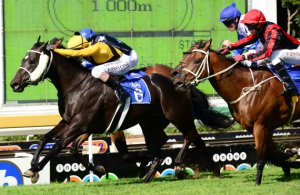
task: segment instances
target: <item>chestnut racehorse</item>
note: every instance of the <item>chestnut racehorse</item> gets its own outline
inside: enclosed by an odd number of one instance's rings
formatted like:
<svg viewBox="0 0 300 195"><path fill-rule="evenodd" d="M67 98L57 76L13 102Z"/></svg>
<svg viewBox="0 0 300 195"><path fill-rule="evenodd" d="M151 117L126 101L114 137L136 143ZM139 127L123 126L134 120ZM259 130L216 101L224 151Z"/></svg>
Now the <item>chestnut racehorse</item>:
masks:
<svg viewBox="0 0 300 195"><path fill-rule="evenodd" d="M173 84L175 85L177 90L182 91L191 85L196 85L202 81L209 80L211 84L217 92L227 103L231 113L235 120L241 124L248 132L252 133L255 139L256 154L257 160L257 166L256 185L260 185L262 179L263 169L267 160L277 166L281 166L286 176L290 175L290 168L300 168L300 162L292 162L286 161L290 156L277 150L272 139L272 131L276 128L281 127L289 121L290 116L293 116L291 120L299 119L300 115L300 107L298 103L294 115L291 115L291 96L282 96L283 85L267 67L262 67L251 69L242 66L210 49L211 44L211 40L206 42L200 41L185 52L182 60L172 73Z"/></svg>

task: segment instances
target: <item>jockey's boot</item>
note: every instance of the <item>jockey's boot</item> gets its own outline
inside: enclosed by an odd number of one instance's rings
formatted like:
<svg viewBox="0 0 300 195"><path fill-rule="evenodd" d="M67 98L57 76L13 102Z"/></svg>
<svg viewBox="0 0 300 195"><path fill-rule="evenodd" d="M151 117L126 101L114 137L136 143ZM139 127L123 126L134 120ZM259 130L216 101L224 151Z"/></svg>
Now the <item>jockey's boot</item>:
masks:
<svg viewBox="0 0 300 195"><path fill-rule="evenodd" d="M287 71L284 66L280 60L273 61L272 63L274 66L275 69L280 77L282 78L284 87L284 92L283 90L282 95L284 95L292 93L291 95L297 95L297 89L295 85ZM275 61L274 65L273 63Z"/></svg>
<svg viewBox="0 0 300 195"><path fill-rule="evenodd" d="M107 85L113 89L116 90L117 94L118 102L122 104L124 104L127 99L128 98L130 97L129 93L114 79L110 76L109 76L108 80L106 82Z"/></svg>

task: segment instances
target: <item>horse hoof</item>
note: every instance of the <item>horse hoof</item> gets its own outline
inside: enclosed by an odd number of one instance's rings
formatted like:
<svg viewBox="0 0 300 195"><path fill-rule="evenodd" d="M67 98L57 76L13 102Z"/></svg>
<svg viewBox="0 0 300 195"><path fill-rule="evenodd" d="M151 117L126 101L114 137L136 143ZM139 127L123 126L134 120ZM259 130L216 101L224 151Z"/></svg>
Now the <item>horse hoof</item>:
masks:
<svg viewBox="0 0 300 195"><path fill-rule="evenodd" d="M148 174L148 172L145 176L144 181L143 179L143 183L150 183L153 179L155 174Z"/></svg>
<svg viewBox="0 0 300 195"><path fill-rule="evenodd" d="M34 176L36 174L34 172L29 169L30 170L26 170L22 175L25 177L30 178Z"/></svg>
<svg viewBox="0 0 300 195"><path fill-rule="evenodd" d="M36 183L39 179L39 173L36 172L32 178L31 176L31 181L32 183Z"/></svg>
<svg viewBox="0 0 300 195"><path fill-rule="evenodd" d="M178 179L184 179L186 175L185 170L185 168L179 167L175 167L175 171L174 169L175 173L175 175L177 178Z"/></svg>
<svg viewBox="0 0 300 195"><path fill-rule="evenodd" d="M218 169L214 170L213 172L215 176L215 177L220 178L221 177L220 170Z"/></svg>
<svg viewBox="0 0 300 195"><path fill-rule="evenodd" d="M95 172L101 175L104 175L106 172L105 168L102 166L99 165L95 166Z"/></svg>
<svg viewBox="0 0 300 195"><path fill-rule="evenodd" d="M290 167L282 167L282 169L286 177L289 177L290 175Z"/></svg>
<svg viewBox="0 0 300 195"><path fill-rule="evenodd" d="M32 183L36 183L38 181L39 177L39 173L38 172L34 172L29 169L30 170L25 171L22 175L25 177L30 178Z"/></svg>

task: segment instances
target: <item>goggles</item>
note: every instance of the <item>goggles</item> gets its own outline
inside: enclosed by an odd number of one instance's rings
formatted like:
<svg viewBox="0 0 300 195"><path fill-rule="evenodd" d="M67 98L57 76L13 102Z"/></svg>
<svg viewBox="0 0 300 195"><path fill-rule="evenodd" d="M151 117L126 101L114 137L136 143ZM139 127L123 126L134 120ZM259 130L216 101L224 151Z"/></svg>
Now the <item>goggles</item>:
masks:
<svg viewBox="0 0 300 195"><path fill-rule="evenodd" d="M245 24L245 25L248 29L249 30L257 30L257 25L255 24Z"/></svg>
<svg viewBox="0 0 300 195"><path fill-rule="evenodd" d="M229 27L234 21L234 19L230 19L230 20L223 21L223 24L227 27Z"/></svg>

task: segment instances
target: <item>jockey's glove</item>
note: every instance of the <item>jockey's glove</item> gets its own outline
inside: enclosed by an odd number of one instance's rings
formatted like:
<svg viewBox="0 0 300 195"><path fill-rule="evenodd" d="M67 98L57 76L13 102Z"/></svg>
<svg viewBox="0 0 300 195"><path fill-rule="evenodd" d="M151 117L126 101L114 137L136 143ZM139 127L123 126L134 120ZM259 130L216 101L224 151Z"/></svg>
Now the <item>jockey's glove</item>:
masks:
<svg viewBox="0 0 300 195"><path fill-rule="evenodd" d="M221 53L222 55L226 55L230 53L231 48L228 46L226 47L224 47L218 50L217 53Z"/></svg>
<svg viewBox="0 0 300 195"><path fill-rule="evenodd" d="M237 55L233 57L236 62L240 62L245 60L246 59L245 55Z"/></svg>

